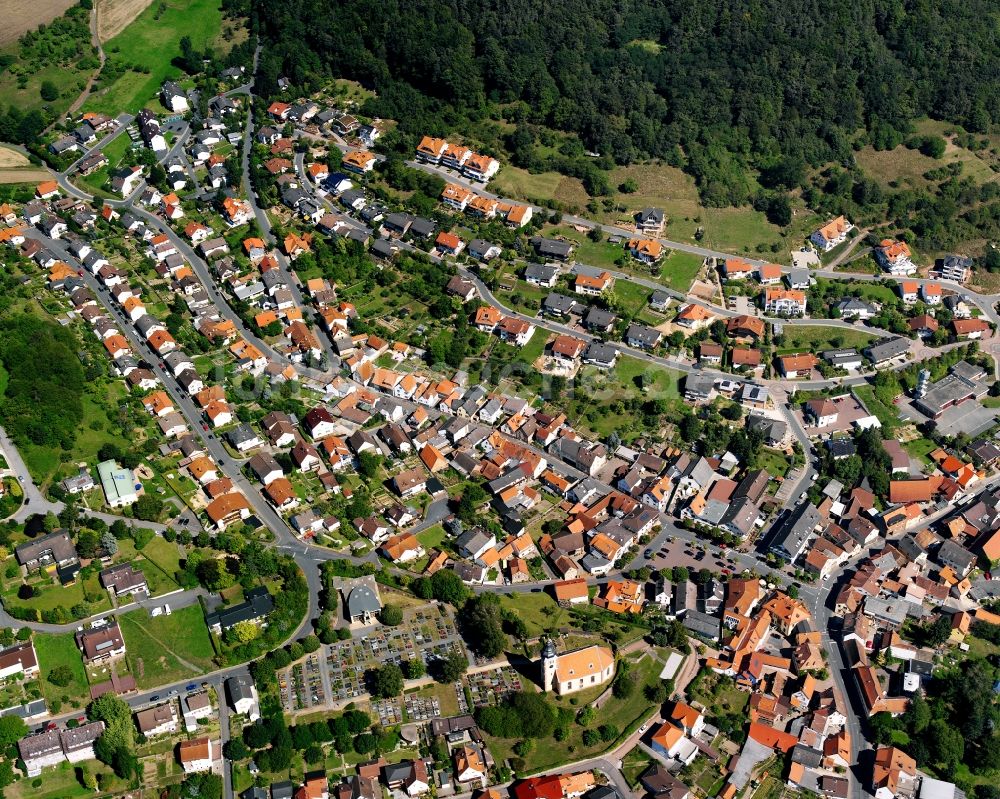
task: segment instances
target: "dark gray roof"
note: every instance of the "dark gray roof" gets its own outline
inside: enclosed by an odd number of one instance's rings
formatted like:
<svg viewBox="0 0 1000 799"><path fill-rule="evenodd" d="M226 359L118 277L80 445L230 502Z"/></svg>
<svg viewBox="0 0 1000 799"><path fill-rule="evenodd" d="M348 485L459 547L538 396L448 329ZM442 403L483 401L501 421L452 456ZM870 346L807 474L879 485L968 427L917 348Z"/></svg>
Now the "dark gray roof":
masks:
<svg viewBox="0 0 1000 799"><path fill-rule="evenodd" d="M687 629L696 634L714 640L718 640L720 633L720 618L691 609L686 612L682 618L682 622Z"/></svg>
<svg viewBox="0 0 1000 799"><path fill-rule="evenodd" d="M595 306L591 306L587 311L583 319L585 326L592 328L605 329L615 323L616 317L613 313Z"/></svg>
<svg viewBox="0 0 1000 799"><path fill-rule="evenodd" d="M426 237L432 235L436 228L436 223L430 220L420 217L416 217L413 221L410 227L410 233L417 236Z"/></svg>
<svg viewBox="0 0 1000 799"><path fill-rule="evenodd" d="M617 351L615 347L611 345L595 341L590 343L584 352L583 357L584 361L599 364L609 364L614 361Z"/></svg>
<svg viewBox="0 0 1000 799"><path fill-rule="evenodd" d="M59 562L76 559L77 553L68 533L63 530L59 530L14 548L17 561L23 565L39 560L44 561Z"/></svg>
<svg viewBox="0 0 1000 799"><path fill-rule="evenodd" d="M348 616L352 617L366 613L377 613L383 608L374 591L368 585L358 585L351 590L347 598L347 602Z"/></svg>
<svg viewBox="0 0 1000 799"><path fill-rule="evenodd" d="M247 674L240 674L231 677L226 680L225 685L226 691L230 699L233 704L242 699L253 699L254 680Z"/></svg>
<svg viewBox="0 0 1000 799"><path fill-rule="evenodd" d="M550 292L543 302L543 309L551 313L566 314L580 313L586 308L572 297L556 292Z"/></svg>
<svg viewBox="0 0 1000 799"><path fill-rule="evenodd" d="M539 255L563 259L568 258L572 250L572 244L562 241L536 236L531 239L531 244Z"/></svg>
<svg viewBox="0 0 1000 799"><path fill-rule="evenodd" d="M271 799L292 799L294 792L294 785L289 781L282 781L271 784Z"/></svg>
<svg viewBox="0 0 1000 799"><path fill-rule="evenodd" d="M631 323L626 332L626 339L629 343L634 342L639 346L644 347L653 347L658 343L661 337L661 333L654 329L641 324Z"/></svg>
<svg viewBox="0 0 1000 799"><path fill-rule="evenodd" d="M652 221L652 222L661 223L664 219L664 212L660 209L652 207L647 207L636 213L635 217L637 222L641 224Z"/></svg>
<svg viewBox="0 0 1000 799"><path fill-rule="evenodd" d="M221 609L206 615L206 621L210 627L218 624L224 632L239 622L261 619L273 610L274 606L273 598L266 588L259 587L246 592L246 601L237 605Z"/></svg>
<svg viewBox="0 0 1000 799"><path fill-rule="evenodd" d="M773 536L771 547L778 554L793 559L797 557L816 528L822 522L822 517L817 509L811 503L805 502L793 510L791 514L787 517Z"/></svg>
<svg viewBox="0 0 1000 799"><path fill-rule="evenodd" d="M811 768L816 768L821 764L823 757L823 753L811 747L806 746L802 744L796 744L792 750L792 762L801 764Z"/></svg>
<svg viewBox="0 0 1000 799"><path fill-rule="evenodd" d="M558 268L554 265L530 263L525 267L524 274L525 280L533 280L547 283L554 279L558 273Z"/></svg>
<svg viewBox="0 0 1000 799"><path fill-rule="evenodd" d="M901 337L893 337L895 338L883 339L868 346L865 350L866 355L873 361L877 363L897 357L908 351L909 347L909 340Z"/></svg>

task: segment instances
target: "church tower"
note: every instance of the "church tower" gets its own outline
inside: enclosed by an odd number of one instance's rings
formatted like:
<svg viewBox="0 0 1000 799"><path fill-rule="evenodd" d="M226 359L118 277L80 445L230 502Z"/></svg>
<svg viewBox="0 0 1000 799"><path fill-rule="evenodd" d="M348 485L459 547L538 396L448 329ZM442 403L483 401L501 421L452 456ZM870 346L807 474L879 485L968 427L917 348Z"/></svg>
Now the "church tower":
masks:
<svg viewBox="0 0 1000 799"><path fill-rule="evenodd" d="M542 675L542 686L544 691L548 692L553 690L554 683L558 658L555 646L552 640L548 639L545 644L542 651L541 665Z"/></svg>

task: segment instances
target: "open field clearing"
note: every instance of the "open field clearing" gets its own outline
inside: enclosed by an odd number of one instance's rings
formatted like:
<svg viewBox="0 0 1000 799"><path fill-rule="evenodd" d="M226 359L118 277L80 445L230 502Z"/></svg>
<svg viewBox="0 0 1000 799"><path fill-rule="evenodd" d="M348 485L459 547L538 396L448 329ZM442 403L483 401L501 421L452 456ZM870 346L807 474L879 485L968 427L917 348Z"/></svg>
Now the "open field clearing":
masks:
<svg viewBox="0 0 1000 799"><path fill-rule="evenodd" d="M28 167L24 168L4 169L0 167L0 184L34 183L50 179L53 175L47 170L40 167Z"/></svg>
<svg viewBox="0 0 1000 799"><path fill-rule="evenodd" d="M107 41L120 33L150 5L153 0L97 0L95 7L97 12L98 28L98 34L101 41Z"/></svg>
<svg viewBox="0 0 1000 799"><path fill-rule="evenodd" d="M30 162L24 154L16 150L4 146L0 146L0 169L5 169L17 167L26 167L30 166Z"/></svg>

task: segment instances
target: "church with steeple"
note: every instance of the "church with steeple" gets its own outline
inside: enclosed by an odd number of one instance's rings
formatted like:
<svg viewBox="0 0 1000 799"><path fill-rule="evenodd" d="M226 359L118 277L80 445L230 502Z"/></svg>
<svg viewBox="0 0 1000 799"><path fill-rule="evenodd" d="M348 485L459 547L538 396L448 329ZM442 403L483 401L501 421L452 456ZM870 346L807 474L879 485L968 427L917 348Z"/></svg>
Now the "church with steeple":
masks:
<svg viewBox="0 0 1000 799"><path fill-rule="evenodd" d="M554 642L550 639L545 642L541 657L541 683L544 690L553 692L559 695L565 695L606 683L614 677L615 663L613 652L605 646L593 645L558 655Z"/></svg>

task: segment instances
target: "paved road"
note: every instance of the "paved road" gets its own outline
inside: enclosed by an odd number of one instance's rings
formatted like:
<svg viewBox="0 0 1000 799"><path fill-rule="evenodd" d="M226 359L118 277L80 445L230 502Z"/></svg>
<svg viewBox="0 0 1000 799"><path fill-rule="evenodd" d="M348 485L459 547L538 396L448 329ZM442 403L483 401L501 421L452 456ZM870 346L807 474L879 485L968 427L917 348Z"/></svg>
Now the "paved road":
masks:
<svg viewBox="0 0 1000 799"><path fill-rule="evenodd" d="M19 452L4 429L0 426L0 443L9 468L16 474L24 493L24 500L21 506L9 519L18 522L24 522L30 517L37 514L58 513L62 510L62 503L52 503L44 497L32 480L30 473Z"/></svg>

